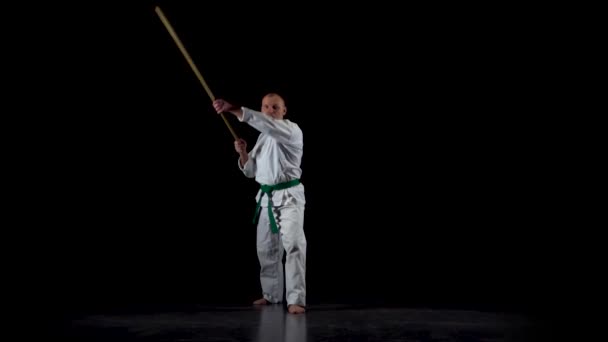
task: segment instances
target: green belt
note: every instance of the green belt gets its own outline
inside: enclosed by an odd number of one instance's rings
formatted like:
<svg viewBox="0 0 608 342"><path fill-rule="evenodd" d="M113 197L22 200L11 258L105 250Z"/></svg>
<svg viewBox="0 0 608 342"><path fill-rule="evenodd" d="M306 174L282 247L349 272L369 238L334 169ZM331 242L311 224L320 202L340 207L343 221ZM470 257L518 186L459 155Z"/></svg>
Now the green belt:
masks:
<svg viewBox="0 0 608 342"><path fill-rule="evenodd" d="M260 210L262 198L263 198L264 194L268 195L269 200L268 205L268 213L270 221L272 233L278 233L278 229L274 217L272 210L272 192L275 190L280 190L292 187L300 184L299 179L295 179L290 181L281 183L274 185L267 185L261 184L261 190L262 192L258 201L253 221L255 225Z"/></svg>

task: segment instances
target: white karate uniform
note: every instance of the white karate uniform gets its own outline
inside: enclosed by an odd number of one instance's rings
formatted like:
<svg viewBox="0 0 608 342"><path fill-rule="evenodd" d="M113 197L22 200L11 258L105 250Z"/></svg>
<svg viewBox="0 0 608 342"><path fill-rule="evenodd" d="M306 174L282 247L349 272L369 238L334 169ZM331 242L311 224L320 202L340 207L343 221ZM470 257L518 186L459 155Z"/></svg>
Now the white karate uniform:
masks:
<svg viewBox="0 0 608 342"><path fill-rule="evenodd" d="M305 276L307 244L303 228L305 203L304 187L301 183L290 188L272 191L272 206L279 234L272 234L268 214L268 196L263 196L257 229L257 252L260 265L260 280L264 298L272 303L282 302L284 283L286 290L287 305L295 304L306 307L306 285ZM286 119L279 120L242 106L243 116L241 120L260 132L255 145L248 154L249 158L243 167L239 167L247 177L254 178L260 184L273 185L300 178L302 171L300 167L303 151L303 134L298 125ZM286 252L285 271L285 283L282 260ZM256 203L263 193L259 190L256 197Z"/></svg>

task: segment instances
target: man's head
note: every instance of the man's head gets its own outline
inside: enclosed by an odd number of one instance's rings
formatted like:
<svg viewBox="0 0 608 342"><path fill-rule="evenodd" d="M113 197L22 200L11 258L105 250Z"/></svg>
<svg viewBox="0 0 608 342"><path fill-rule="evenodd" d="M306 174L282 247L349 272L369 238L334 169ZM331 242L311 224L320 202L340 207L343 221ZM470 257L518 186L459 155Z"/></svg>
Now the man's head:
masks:
<svg viewBox="0 0 608 342"><path fill-rule="evenodd" d="M286 114L287 110L284 100L281 96L275 93L269 93L262 99L262 103L261 112L275 119L283 119L284 115Z"/></svg>

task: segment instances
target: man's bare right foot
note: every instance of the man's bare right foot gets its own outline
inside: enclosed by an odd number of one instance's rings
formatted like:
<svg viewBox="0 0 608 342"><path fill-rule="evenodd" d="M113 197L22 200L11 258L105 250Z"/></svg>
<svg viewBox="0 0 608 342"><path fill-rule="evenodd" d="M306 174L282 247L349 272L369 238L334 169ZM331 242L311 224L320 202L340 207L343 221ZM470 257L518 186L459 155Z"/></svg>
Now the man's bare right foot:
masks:
<svg viewBox="0 0 608 342"><path fill-rule="evenodd" d="M253 305L267 305L270 303L264 298L260 298L262 299L255 300L253 303Z"/></svg>

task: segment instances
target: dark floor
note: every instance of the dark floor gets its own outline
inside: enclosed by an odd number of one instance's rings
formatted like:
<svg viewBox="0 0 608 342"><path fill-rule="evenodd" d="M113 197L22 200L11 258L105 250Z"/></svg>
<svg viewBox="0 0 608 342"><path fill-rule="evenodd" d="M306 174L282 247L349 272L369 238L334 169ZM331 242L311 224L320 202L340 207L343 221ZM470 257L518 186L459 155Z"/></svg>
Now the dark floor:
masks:
<svg viewBox="0 0 608 342"><path fill-rule="evenodd" d="M283 305L261 307L215 306L199 306L186 309L146 309L117 313L91 313L67 316L60 329L63 341L283 341L288 342L311 341L456 341L493 341L549 341L547 326L540 320L521 314L484 312L480 311L414 308L360 307L348 305L324 305L310 306L307 313L302 315L289 315Z"/></svg>

